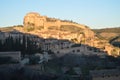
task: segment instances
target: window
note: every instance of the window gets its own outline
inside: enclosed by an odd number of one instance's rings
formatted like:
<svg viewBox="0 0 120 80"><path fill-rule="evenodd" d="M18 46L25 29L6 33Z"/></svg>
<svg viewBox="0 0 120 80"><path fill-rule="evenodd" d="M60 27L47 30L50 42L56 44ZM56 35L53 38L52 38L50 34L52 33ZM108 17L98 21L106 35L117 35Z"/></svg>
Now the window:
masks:
<svg viewBox="0 0 120 80"><path fill-rule="evenodd" d="M107 76L110 77L110 75Z"/></svg>
<svg viewBox="0 0 120 80"><path fill-rule="evenodd" d="M61 52L57 51L58 54Z"/></svg>
<svg viewBox="0 0 120 80"><path fill-rule="evenodd" d="M80 52L80 50L77 50L77 52Z"/></svg>
<svg viewBox="0 0 120 80"><path fill-rule="evenodd" d="M104 76L101 77L104 78Z"/></svg>
<svg viewBox="0 0 120 80"><path fill-rule="evenodd" d="M75 51L76 50L71 51L74 53Z"/></svg>
<svg viewBox="0 0 120 80"><path fill-rule="evenodd" d="M67 48L69 48L68 45Z"/></svg>
<svg viewBox="0 0 120 80"><path fill-rule="evenodd" d="M63 47L60 48L63 49Z"/></svg>
<svg viewBox="0 0 120 80"><path fill-rule="evenodd" d="M119 75L116 75L117 78Z"/></svg>

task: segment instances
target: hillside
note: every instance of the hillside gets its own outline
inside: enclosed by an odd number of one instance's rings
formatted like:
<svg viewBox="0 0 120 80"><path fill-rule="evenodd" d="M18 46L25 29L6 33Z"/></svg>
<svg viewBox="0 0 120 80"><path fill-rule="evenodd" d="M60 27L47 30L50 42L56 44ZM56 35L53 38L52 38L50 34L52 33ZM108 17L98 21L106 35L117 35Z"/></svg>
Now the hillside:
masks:
<svg viewBox="0 0 120 80"><path fill-rule="evenodd" d="M12 26L0 28L0 31L5 32L13 31L15 28L15 27L19 28L24 26L22 25L14 25L16 26Z"/></svg>
<svg viewBox="0 0 120 80"><path fill-rule="evenodd" d="M84 42L83 39L83 38L87 40L92 40L95 34L94 33L90 28L85 25L76 23L76 22L71 21L67 20L62 20L54 18L46 17L48 16L43 16L38 13L34 12L31 12L25 15L23 23L24 23L24 30L25 32L33 34L38 35L41 37L46 38L51 38L64 39L71 40L81 43L79 42ZM82 41L80 39L81 37ZM89 35L90 34L92 35Z"/></svg>
<svg viewBox="0 0 120 80"><path fill-rule="evenodd" d="M31 13L26 14L23 21L24 25L23 26L21 25L9 27L5 27L0 29L0 30L4 32L16 30L21 32L26 33L37 35L40 37L45 38L52 38L61 39L65 39L76 42L77 43L88 44L88 45L92 44L89 42L93 41L93 40L95 36L94 32L87 26L82 24L79 24L75 22L68 20L62 20L54 18L46 17L48 16L43 16L38 13L34 12L29 12Z"/></svg>
<svg viewBox="0 0 120 80"><path fill-rule="evenodd" d="M93 29L94 32L101 37L105 38L103 39L108 39L109 40L113 38L115 38L115 37L120 35L120 27L115 27L117 28L110 28L98 29Z"/></svg>
<svg viewBox="0 0 120 80"><path fill-rule="evenodd" d="M112 54L111 53L114 49L118 49L114 47L109 43L111 39L113 43L114 40L113 38L117 37L120 33L119 32L119 27L116 31L116 29L109 29L91 30L88 26L81 24L79 24L75 22L67 20L62 20L54 18L51 18L46 16L42 16L38 13L32 12L33 13L29 12L31 13L26 14L26 16L25 16L23 21L24 25L22 26L23 25L14 26L10 27L2 28L0 30L4 32L15 31L15 30L19 32L35 35L36 35L44 39L54 38L60 40L58 39L64 40L68 40L78 44L82 44L87 45L93 47L99 48L100 50L108 52L108 54Z"/></svg>
<svg viewBox="0 0 120 80"><path fill-rule="evenodd" d="M109 43L110 43L115 46L118 47L120 47L120 27L115 27L117 28L110 28L100 29L96 29L92 30L97 34L97 36L103 39L105 39L109 41Z"/></svg>
<svg viewBox="0 0 120 80"><path fill-rule="evenodd" d="M116 27L114 28L109 28L97 29L92 29L97 33L105 32L110 33L120 33L120 27Z"/></svg>
<svg viewBox="0 0 120 80"><path fill-rule="evenodd" d="M5 28L0 28L0 32L1 31L5 32L12 31L14 27L3 27Z"/></svg>

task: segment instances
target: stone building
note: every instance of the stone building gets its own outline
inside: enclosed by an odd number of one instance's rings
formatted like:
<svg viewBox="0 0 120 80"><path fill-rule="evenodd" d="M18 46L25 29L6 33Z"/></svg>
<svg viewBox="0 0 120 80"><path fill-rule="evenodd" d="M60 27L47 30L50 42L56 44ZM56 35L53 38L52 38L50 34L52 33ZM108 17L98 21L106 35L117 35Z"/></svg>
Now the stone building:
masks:
<svg viewBox="0 0 120 80"><path fill-rule="evenodd" d="M29 13L24 17L24 26L27 27L33 27L37 28L40 27L44 27L44 22L46 22L46 20L45 16L40 16L40 14L33 12Z"/></svg>
<svg viewBox="0 0 120 80"><path fill-rule="evenodd" d="M97 55L103 57L107 54L103 51L102 51L99 49L93 47L87 46L89 45L77 44L75 43L67 40L63 40L51 39L45 39L43 43L41 49L42 47L42 50L46 51L50 51L54 52L56 56L60 57L70 53L81 55Z"/></svg>

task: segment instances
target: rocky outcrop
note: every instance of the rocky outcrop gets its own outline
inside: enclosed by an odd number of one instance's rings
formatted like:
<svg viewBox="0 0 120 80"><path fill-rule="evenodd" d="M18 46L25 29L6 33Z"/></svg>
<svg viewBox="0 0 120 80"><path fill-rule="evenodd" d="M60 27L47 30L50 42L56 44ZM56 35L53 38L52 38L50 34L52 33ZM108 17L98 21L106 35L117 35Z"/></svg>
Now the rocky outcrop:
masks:
<svg viewBox="0 0 120 80"><path fill-rule="evenodd" d="M65 36L66 35L67 38L67 35L72 35L75 36L76 35L76 37L74 37L73 40L74 38L79 38L81 35L87 38L90 38L93 39L94 36L94 32L92 31L87 27L85 25L74 23L73 22L67 22L67 21L59 20L60 19L50 18L46 16L42 16L39 14L34 12L31 12L26 15L24 18L24 28L25 28L25 30L28 30L28 31L39 30L40 33L43 33L41 34L42 37L42 34L44 35L43 37L50 37L50 36L46 36L48 35L51 34L52 37L53 34L52 31L54 32L57 32L58 34L55 34L57 38L57 36ZM47 33L47 35L45 36L44 34ZM62 34L65 34L65 35L62 35ZM49 34L47 32L49 32ZM78 34L78 33L80 33ZM58 34L60 34L58 35ZM52 31L51 31L52 30ZM51 31L51 32L50 31Z"/></svg>

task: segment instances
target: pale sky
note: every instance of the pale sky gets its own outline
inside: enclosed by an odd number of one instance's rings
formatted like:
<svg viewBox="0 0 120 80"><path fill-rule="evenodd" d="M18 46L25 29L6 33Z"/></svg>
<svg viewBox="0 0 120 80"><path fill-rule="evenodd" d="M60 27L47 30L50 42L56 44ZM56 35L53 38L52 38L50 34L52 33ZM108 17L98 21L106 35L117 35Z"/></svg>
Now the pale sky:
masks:
<svg viewBox="0 0 120 80"><path fill-rule="evenodd" d="M75 22L82 24L84 24L90 27L91 28L98 28L115 27L120 27L120 0L0 0L0 26L3 27L11 26L16 25L22 25L23 23L23 19L26 14L30 12L37 12L41 14L41 15L45 15L49 17L52 17L62 19L73 20Z"/></svg>

